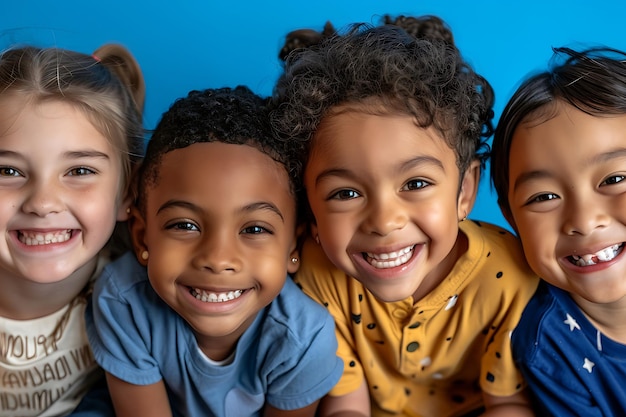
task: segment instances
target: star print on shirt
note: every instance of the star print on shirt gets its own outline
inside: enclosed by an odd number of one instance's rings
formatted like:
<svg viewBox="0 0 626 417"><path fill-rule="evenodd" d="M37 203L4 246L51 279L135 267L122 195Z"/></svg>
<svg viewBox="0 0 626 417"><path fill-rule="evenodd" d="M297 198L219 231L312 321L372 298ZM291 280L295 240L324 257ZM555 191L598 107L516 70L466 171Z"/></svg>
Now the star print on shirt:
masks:
<svg viewBox="0 0 626 417"><path fill-rule="evenodd" d="M591 361L587 358L585 358L583 368L584 368L590 373L592 373L592 370L595 365L595 363Z"/></svg>
<svg viewBox="0 0 626 417"><path fill-rule="evenodd" d="M570 315L567 312L566 315L567 319L563 323L569 325L570 329L570 331L574 331L572 330L576 329L580 330L581 329L579 325L575 319Z"/></svg>

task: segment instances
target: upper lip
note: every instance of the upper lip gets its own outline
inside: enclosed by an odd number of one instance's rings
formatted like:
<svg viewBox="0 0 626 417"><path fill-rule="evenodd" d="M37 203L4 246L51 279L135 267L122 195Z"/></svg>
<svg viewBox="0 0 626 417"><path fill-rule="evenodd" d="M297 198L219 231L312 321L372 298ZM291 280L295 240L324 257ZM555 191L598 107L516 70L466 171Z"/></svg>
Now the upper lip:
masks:
<svg viewBox="0 0 626 417"><path fill-rule="evenodd" d="M373 255L377 256L389 254L398 253L407 249L411 249L416 246L416 243L407 243L405 244L396 244L385 246L380 246L373 248L360 250L358 253L365 253L369 255Z"/></svg>
<svg viewBox="0 0 626 417"><path fill-rule="evenodd" d="M599 252L605 249L610 248L616 245L620 246L625 243L621 241L616 242L606 243L601 243L587 246L583 247L578 247L574 249L570 249L562 252L564 253L563 257L577 256L581 256L594 254Z"/></svg>
<svg viewBox="0 0 626 417"><path fill-rule="evenodd" d="M396 250L391 251L387 251L365 252L368 256L381 260L394 259L399 257L409 252L413 249L414 245L410 245L408 246L402 247Z"/></svg>

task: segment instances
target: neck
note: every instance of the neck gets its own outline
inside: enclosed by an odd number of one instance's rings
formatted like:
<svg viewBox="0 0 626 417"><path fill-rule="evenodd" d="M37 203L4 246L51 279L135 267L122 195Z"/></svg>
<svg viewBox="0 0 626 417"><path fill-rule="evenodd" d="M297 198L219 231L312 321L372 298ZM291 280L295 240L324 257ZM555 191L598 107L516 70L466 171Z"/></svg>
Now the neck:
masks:
<svg viewBox="0 0 626 417"><path fill-rule="evenodd" d="M8 318L14 320L29 320L49 315L59 310L70 303L85 287L96 269L97 258L94 259L66 278L60 281L52 283L39 283L28 280L23 277L17 277L5 271L0 271L0 308L0 317Z"/></svg>
<svg viewBox="0 0 626 417"><path fill-rule="evenodd" d="M619 320L619 318L626 318L626 297L613 303L605 304L592 303L582 298L572 294L573 299L585 315L596 328L606 336L619 343L626 344L626 319Z"/></svg>

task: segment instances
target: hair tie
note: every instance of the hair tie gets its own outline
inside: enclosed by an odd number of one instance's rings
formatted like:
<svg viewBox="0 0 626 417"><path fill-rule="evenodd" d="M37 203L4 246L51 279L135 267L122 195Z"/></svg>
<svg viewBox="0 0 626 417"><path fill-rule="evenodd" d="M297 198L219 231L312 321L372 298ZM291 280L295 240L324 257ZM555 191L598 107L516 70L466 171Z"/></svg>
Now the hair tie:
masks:
<svg viewBox="0 0 626 417"><path fill-rule="evenodd" d="M92 58L98 62L101 62L101 59L97 56L92 54Z"/></svg>

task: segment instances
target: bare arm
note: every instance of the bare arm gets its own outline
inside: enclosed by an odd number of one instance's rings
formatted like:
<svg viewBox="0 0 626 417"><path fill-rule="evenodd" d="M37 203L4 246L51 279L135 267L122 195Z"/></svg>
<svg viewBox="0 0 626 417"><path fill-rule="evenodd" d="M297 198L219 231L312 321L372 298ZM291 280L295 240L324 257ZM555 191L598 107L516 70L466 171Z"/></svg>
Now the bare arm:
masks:
<svg viewBox="0 0 626 417"><path fill-rule="evenodd" d="M326 395L321 401L319 412L319 417L367 417L371 416L371 408L369 394L365 378L357 390L342 396L336 396Z"/></svg>
<svg viewBox="0 0 626 417"><path fill-rule="evenodd" d="M486 412L482 415L484 416L527 417L534 417L535 415L532 410L527 396L525 392L523 391L508 397L497 397L484 393L483 395L486 408Z"/></svg>
<svg viewBox="0 0 626 417"><path fill-rule="evenodd" d="M165 388L164 383L161 381L151 385L142 386L128 383L106 372L107 382L115 411L117 417L172 417L172 414L168 397Z"/></svg>

